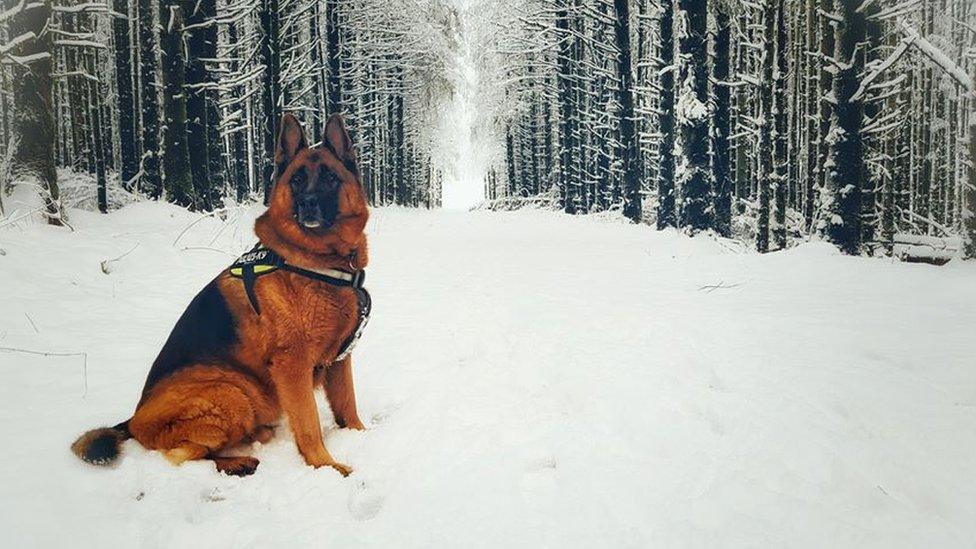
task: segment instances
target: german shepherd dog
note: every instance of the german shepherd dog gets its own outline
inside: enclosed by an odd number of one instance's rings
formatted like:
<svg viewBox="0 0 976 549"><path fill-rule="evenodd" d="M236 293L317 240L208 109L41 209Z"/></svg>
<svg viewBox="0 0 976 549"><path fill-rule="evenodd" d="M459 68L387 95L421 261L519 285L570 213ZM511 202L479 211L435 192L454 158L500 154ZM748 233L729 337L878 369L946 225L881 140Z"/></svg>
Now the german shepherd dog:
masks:
<svg viewBox="0 0 976 549"><path fill-rule="evenodd" d="M147 449L158 450L174 465L190 460L212 460L220 472L241 476L253 473L259 463L254 457L221 455L227 450L255 441L268 442L281 415L287 418L300 454L309 466L329 466L346 476L352 468L336 461L325 448L313 389L323 385L338 426L360 430L365 429L357 414L350 357L336 360L341 346L359 327L357 291L280 269L262 276L250 291L227 270L216 277L193 300L178 321L151 368L133 417L120 425L88 431L71 446L74 453L91 464L109 464L119 456L121 442L133 437ZM275 158L278 176L267 211L256 220L255 231L262 245L277 254L286 263L308 271L361 272L368 260L365 226L369 215L352 143L340 115L333 115L326 123L324 145L310 148L300 122L288 113L281 121ZM253 297L260 303L260 314L255 310Z"/></svg>

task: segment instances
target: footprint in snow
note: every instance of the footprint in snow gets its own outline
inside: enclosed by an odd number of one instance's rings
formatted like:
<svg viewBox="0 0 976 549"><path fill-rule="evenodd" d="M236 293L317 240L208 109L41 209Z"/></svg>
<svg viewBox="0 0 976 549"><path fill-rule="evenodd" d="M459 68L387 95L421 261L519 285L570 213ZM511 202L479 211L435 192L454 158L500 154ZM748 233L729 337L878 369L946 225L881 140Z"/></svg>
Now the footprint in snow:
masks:
<svg viewBox="0 0 976 549"><path fill-rule="evenodd" d="M369 421L369 425L376 426L381 424L384 422L394 413L400 408L402 404L398 403L388 407L372 415Z"/></svg>
<svg viewBox="0 0 976 549"><path fill-rule="evenodd" d="M367 521L375 517L381 511L384 501L384 496L376 488L372 486L365 480L360 479L355 486L350 492L348 502L348 507L351 514L354 518L360 521Z"/></svg>

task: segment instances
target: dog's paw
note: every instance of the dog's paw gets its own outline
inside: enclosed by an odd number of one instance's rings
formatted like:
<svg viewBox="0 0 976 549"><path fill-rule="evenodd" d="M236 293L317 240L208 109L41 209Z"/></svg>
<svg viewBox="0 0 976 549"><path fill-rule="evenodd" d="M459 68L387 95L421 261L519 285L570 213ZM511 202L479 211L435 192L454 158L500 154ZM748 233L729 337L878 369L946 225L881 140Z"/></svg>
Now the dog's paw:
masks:
<svg viewBox="0 0 976 549"><path fill-rule="evenodd" d="M348 477L353 471L353 470L350 466L337 462L329 464L329 466L336 470L344 477Z"/></svg>
<svg viewBox="0 0 976 549"><path fill-rule="evenodd" d="M228 475L241 477L253 474L256 470L259 464L259 460L255 458L247 456L242 456L238 457L220 457L212 458L218 471L222 472Z"/></svg>

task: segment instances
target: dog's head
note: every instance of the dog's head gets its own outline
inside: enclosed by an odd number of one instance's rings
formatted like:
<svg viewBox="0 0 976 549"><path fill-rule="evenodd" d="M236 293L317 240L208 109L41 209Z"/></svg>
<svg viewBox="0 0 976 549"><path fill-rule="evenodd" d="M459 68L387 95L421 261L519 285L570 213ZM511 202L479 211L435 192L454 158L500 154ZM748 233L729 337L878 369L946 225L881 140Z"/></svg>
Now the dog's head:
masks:
<svg viewBox="0 0 976 549"><path fill-rule="evenodd" d="M285 114L282 118L275 157L279 178L276 185L289 185L292 213L299 226L308 231L319 233L326 232L332 227L340 213L340 190L343 184L359 186L358 173L353 146L341 116L337 114L331 116L326 125L323 147L309 148L307 139L299 121L292 114Z"/></svg>
<svg viewBox="0 0 976 549"><path fill-rule="evenodd" d="M322 254L350 255L365 247L364 229L368 215L364 190L360 182L354 147L341 116L333 113L326 125L324 138L321 145L310 147L301 123L292 114L285 114L282 119L276 147L275 158L277 178L265 220L258 223L259 237L270 240L276 238L304 251Z"/></svg>

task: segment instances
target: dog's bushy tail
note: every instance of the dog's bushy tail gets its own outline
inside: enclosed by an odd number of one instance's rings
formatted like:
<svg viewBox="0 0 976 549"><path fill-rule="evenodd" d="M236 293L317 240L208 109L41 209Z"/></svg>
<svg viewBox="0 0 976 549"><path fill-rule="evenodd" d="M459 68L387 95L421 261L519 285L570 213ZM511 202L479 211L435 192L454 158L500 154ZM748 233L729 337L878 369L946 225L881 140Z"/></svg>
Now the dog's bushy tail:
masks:
<svg viewBox="0 0 976 549"><path fill-rule="evenodd" d="M115 426L90 430L79 437L71 446L71 450L81 459L90 464L104 466L112 463L119 457L121 444L132 436L128 428L128 420Z"/></svg>

